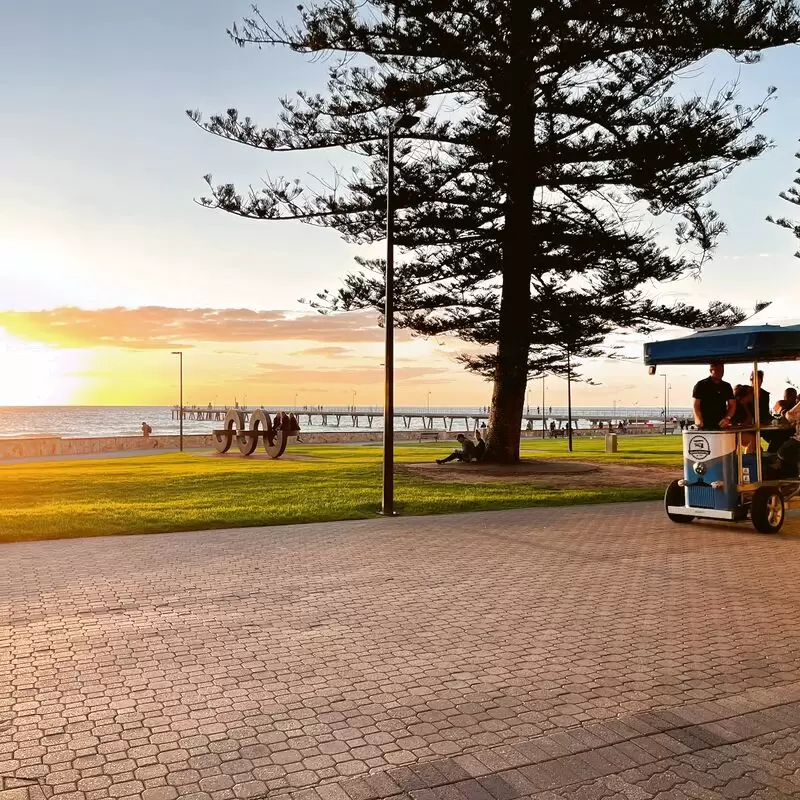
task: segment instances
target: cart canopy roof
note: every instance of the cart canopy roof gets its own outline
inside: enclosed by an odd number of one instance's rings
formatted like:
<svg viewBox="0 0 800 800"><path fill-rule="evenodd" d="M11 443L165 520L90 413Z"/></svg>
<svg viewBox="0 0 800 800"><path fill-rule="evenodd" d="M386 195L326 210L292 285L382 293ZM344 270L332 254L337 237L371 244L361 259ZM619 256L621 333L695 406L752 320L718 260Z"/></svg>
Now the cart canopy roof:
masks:
<svg viewBox="0 0 800 800"><path fill-rule="evenodd" d="M644 360L647 365L706 364L714 361L721 361L727 363L751 363L755 361L787 361L800 359L800 326L759 325L755 326L744 326L705 330L680 338L644 344Z"/></svg>

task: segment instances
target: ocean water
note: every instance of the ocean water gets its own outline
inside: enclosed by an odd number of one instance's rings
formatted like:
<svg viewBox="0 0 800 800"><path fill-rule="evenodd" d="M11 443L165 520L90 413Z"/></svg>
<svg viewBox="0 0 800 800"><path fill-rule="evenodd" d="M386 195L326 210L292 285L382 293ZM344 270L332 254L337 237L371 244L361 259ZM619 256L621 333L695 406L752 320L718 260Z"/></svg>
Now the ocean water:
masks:
<svg viewBox="0 0 800 800"><path fill-rule="evenodd" d="M96 437L140 435L142 422L147 422L153 429L153 435L178 434L179 421L171 418L171 407L103 406L31 407L0 407L0 438L43 436L78 437ZM594 416L612 417L623 420L658 423L663 421L662 410L658 408L573 408L573 417L581 430L589 427L588 419ZM335 418L328 417L328 425L324 425L321 417L313 412L310 425L305 407L284 409L299 412L301 429L307 431L350 431L368 429L367 419L360 420L358 427L354 426L346 408L338 409L342 415L340 427L336 425ZM486 416L484 410L476 407L398 408L395 413L445 415ZM221 421L198 421L185 419L184 434L204 434L221 426ZM566 408L552 406L547 409L547 423L552 418L558 420L566 418ZM670 417L686 418L691 415L688 409L670 409ZM410 429L422 429L424 425L421 416L410 420ZM452 430L465 430L463 417L454 421ZM382 418L375 418L372 425L373 430L382 430ZM379 408L359 406L354 410L361 412L379 411ZM405 428L404 421L398 418L395 425L397 431ZM441 419L434 419L434 428L446 427ZM534 430L541 428L541 421L533 421ZM538 409L532 406L529 413L536 414Z"/></svg>

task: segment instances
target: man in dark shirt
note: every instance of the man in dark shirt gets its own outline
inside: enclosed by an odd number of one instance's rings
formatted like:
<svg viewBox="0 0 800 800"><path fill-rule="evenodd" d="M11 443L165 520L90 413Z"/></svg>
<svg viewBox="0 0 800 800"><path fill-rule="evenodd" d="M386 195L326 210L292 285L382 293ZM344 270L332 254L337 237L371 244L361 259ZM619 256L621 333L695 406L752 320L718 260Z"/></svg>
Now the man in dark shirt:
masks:
<svg viewBox="0 0 800 800"><path fill-rule="evenodd" d="M693 389L694 407L694 420L697 427L709 430L716 430L729 427L736 405L731 385L722 380L724 373L724 365L719 362L711 364L709 369L710 373L709 377L698 382Z"/></svg>
<svg viewBox="0 0 800 800"><path fill-rule="evenodd" d="M770 393L763 389L763 382L764 374L763 370L758 370L757 374L759 387L759 398L758 403L760 422L761 427L770 425L771 420L771 414ZM755 387L754 379L755 374L751 373L750 377L751 385Z"/></svg>

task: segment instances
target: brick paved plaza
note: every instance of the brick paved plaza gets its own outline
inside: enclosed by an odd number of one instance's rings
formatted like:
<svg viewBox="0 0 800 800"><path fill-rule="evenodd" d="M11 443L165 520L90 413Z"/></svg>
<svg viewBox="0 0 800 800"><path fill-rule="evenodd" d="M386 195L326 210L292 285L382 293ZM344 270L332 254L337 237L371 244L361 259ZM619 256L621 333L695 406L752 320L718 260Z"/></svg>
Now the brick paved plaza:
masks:
<svg viewBox="0 0 800 800"><path fill-rule="evenodd" d="M4 545L0 551L0 800L130 797L146 799L296 796L293 800L515 800L519 798L779 798L800 794L800 519L791 519L780 537L759 536L747 525L671 525L655 503L374 520L257 529Z"/></svg>

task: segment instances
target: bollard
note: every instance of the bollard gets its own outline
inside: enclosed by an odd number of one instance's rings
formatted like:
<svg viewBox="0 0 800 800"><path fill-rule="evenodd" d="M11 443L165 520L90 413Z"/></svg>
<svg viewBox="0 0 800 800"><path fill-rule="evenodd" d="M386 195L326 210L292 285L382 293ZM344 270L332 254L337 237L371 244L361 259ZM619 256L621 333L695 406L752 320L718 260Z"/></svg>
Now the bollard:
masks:
<svg viewBox="0 0 800 800"><path fill-rule="evenodd" d="M616 453L618 449L618 439L617 434L613 433L607 433L605 437L605 452L610 453Z"/></svg>

